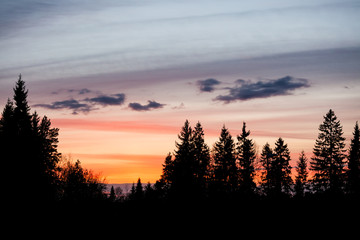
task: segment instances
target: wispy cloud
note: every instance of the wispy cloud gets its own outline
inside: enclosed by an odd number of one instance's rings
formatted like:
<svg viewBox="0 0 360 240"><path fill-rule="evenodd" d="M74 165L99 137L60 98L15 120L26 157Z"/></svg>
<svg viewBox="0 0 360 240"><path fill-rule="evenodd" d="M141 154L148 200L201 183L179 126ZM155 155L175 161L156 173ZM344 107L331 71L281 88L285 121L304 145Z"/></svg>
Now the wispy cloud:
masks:
<svg viewBox="0 0 360 240"><path fill-rule="evenodd" d="M211 92L215 90L215 86L220 84L221 82L215 79L211 78L204 80L199 80L198 79L197 84L199 87L201 92Z"/></svg>
<svg viewBox="0 0 360 240"><path fill-rule="evenodd" d="M155 101L150 101L149 99L148 104L144 105L143 105L139 103L133 102L135 103L129 103L128 107L133 110L138 111L147 111L155 109L163 108L165 105L166 104L161 104Z"/></svg>
<svg viewBox="0 0 360 240"><path fill-rule="evenodd" d="M221 101L227 103L238 100L242 101L249 100L257 98L266 98L276 96L291 95L294 90L301 88L310 87L310 85L307 79L296 78L289 76L285 76L285 77L273 80L259 81L254 83L250 81L240 80L242 79L236 81L236 86L231 88L227 88L229 92L227 95L221 95L217 96L214 100Z"/></svg>

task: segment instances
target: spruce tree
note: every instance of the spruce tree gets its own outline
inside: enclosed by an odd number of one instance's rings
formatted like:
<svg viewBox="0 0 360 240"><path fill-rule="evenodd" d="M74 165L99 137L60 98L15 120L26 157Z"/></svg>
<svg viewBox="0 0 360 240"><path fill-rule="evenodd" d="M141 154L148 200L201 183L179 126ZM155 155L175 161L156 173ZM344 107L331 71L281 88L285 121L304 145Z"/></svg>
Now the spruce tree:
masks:
<svg viewBox="0 0 360 240"><path fill-rule="evenodd" d="M112 185L109 197L109 201L112 202L114 202L116 197L115 195L115 191L113 186Z"/></svg>
<svg viewBox="0 0 360 240"><path fill-rule="evenodd" d="M255 171L254 166L254 162L256 158L256 150L252 139L249 139L250 131L246 131L246 124L244 121L241 135L237 136L237 153L239 165L239 170L240 190L242 193L249 196L253 194L256 186L254 182L254 173Z"/></svg>
<svg viewBox="0 0 360 240"><path fill-rule="evenodd" d="M303 150L300 154L296 169L297 174L295 178L295 196L300 198L304 197L305 191L307 187L307 179L308 175L307 166L307 159L305 154Z"/></svg>
<svg viewBox="0 0 360 240"><path fill-rule="evenodd" d="M221 130L221 133L218 141L215 143L213 151L214 153L214 181L215 187L221 193L230 194L228 193L233 193L237 190L238 186L238 172L236 164L235 148L235 144L233 139L225 124Z"/></svg>
<svg viewBox="0 0 360 240"><path fill-rule="evenodd" d="M200 122L198 122L195 127L193 132L194 154L195 167L194 170L196 181L195 183L199 193L204 193L207 179L209 172L210 156L210 152L209 148L205 142L204 137L204 132Z"/></svg>
<svg viewBox="0 0 360 240"><path fill-rule="evenodd" d="M193 132L188 120L186 120L178 137L180 141L176 143L175 158L173 162L172 176L171 178L172 182L171 187L173 193L179 197L184 197L187 195L192 195L194 192L195 174L196 164L195 160L194 151L195 147L193 141Z"/></svg>
<svg viewBox="0 0 360 240"><path fill-rule="evenodd" d="M344 149L345 146L342 127L333 110L330 109L328 113L324 117L324 121L319 127L320 132L316 141L313 151L314 157L312 157L310 162L311 168L315 173L313 180L315 185L315 190L318 192L328 192L336 195L341 193L344 183L345 150Z"/></svg>
<svg viewBox="0 0 360 240"><path fill-rule="evenodd" d="M262 185L264 189L264 193L271 198L281 198L290 195L292 180L290 175L291 173L291 168L289 164L290 158L290 153L288 148L283 139L280 138L276 141L274 150L271 149L269 144L267 143L263 148L261 156L261 162L265 171L262 176Z"/></svg>
<svg viewBox="0 0 360 240"><path fill-rule="evenodd" d="M267 195L268 196L270 194L272 186L271 187L272 178L273 180L271 168L273 160L274 155L273 151L270 146L267 142L263 147L260 159L260 162L262 166L261 181L261 185L263 189L263 194Z"/></svg>
<svg viewBox="0 0 360 240"><path fill-rule="evenodd" d="M354 128L353 137L351 140L348 159L348 170L347 174L348 180L348 190L350 195L356 197L360 197L360 132L358 124L358 122L357 121Z"/></svg>
<svg viewBox="0 0 360 240"><path fill-rule="evenodd" d="M139 177L136 185L135 194L135 199L136 201L140 201L143 200L144 194L143 187L141 181L141 180Z"/></svg>
<svg viewBox="0 0 360 240"><path fill-rule="evenodd" d="M57 152L58 134L58 129L50 127L52 122L45 116L40 122L40 117L35 113L30 116L30 108L27 101L28 90L26 90L25 83L20 75L14 89L14 105L9 99L3 111L0 123L0 142L2 143L4 160L3 166L6 168L6 174L9 175L9 179L14 179L14 185L23 185L21 194L20 192L13 193L9 192L12 197L17 200L34 201L55 200L57 181L57 170L56 166L61 155Z"/></svg>
<svg viewBox="0 0 360 240"><path fill-rule="evenodd" d="M290 194L292 181L291 176L291 167L289 164L290 160L291 160L290 156L290 152L287 146L282 138L280 138L276 141L274 151L274 158L271 167L271 171L273 171L274 177L273 181L274 187L274 191L275 197L279 197L284 194L289 195Z"/></svg>

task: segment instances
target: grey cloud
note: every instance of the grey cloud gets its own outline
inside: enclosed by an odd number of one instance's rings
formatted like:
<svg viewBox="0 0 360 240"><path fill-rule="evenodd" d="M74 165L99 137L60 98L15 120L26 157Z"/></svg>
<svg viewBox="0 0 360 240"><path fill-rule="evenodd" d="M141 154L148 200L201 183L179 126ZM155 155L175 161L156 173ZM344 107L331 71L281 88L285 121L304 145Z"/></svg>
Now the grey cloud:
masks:
<svg viewBox="0 0 360 240"><path fill-rule="evenodd" d="M125 99L125 94L121 93L117 94L115 94L107 96L105 95L101 95L97 97L84 99L86 100L85 101L91 102L97 104L104 105L102 106L113 105L121 105L124 103Z"/></svg>
<svg viewBox="0 0 360 240"><path fill-rule="evenodd" d="M198 79L197 84L199 87L201 92L211 92L215 90L215 86L220 84L221 82L215 79L211 78L209 79L203 80L199 80Z"/></svg>
<svg viewBox="0 0 360 240"><path fill-rule="evenodd" d="M258 98L266 98L274 96L291 95L294 90L301 88L310 87L310 85L307 79L295 78L290 76L286 76L277 80L260 81L253 83L251 81L239 80L236 81L236 86L232 88L228 88L229 91L227 95L221 95L217 96L214 100L221 101L227 103L238 100L243 101Z"/></svg>
<svg viewBox="0 0 360 240"><path fill-rule="evenodd" d="M122 105L125 100L125 94L121 93L116 94L108 95L100 95L96 97L92 98L88 98L80 100L72 99L52 102L51 104L36 104L32 106L36 107L40 107L48 109L56 110L69 109L73 110L73 114L78 114L79 112L86 113L98 109L96 106L100 105L104 107L111 105ZM91 90L85 88L78 90L72 89L74 90L66 90L69 92L75 92L81 95L92 92Z"/></svg>
<svg viewBox="0 0 360 240"><path fill-rule="evenodd" d="M63 109L69 109L73 110L73 114L78 114L78 112L88 113L89 112L94 109L92 107L92 106L88 104L81 103L77 100L73 99L69 99L71 100L57 101L50 104L37 104L33 106L36 107L40 107L50 109L56 109L54 110Z"/></svg>
<svg viewBox="0 0 360 240"><path fill-rule="evenodd" d="M133 102L135 103L129 103L128 107L132 109L132 110L139 111L150 111L148 110L163 108L164 105L165 107L165 104L161 104L155 101L148 101L148 104L144 105L142 105L139 103Z"/></svg>

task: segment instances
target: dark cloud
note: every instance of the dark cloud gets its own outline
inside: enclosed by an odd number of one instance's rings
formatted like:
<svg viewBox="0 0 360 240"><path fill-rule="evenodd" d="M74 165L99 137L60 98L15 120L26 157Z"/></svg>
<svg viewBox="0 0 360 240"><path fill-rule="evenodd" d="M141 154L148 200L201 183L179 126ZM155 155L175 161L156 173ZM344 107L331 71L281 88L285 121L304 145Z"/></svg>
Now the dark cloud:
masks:
<svg viewBox="0 0 360 240"><path fill-rule="evenodd" d="M310 85L307 79L296 78L289 76L278 79L265 81L260 81L253 83L250 81L240 80L242 79L236 81L236 86L232 88L228 88L229 92L227 95L221 95L217 96L214 100L226 102L227 103L238 100L244 101L256 98L266 98L274 96L289 95L293 94L291 92L299 88L310 87Z"/></svg>
<svg viewBox="0 0 360 240"><path fill-rule="evenodd" d="M198 79L197 84L199 87L201 92L211 92L215 90L214 86L219 85L221 82L215 79L211 78L209 79L203 80L199 80Z"/></svg>
<svg viewBox="0 0 360 240"><path fill-rule="evenodd" d="M125 100L125 94L121 93L116 94L108 95L100 95L96 97L83 99L81 100L72 99L54 102L50 104L37 104L33 107L40 107L54 110L69 109L73 110L73 114L78 114L79 112L86 113L90 112L90 111L98 109L96 106L100 105L104 107L111 105L122 105ZM66 90L68 92L74 92L81 95L93 92L88 89L84 88L76 91L76 89Z"/></svg>
<svg viewBox="0 0 360 240"><path fill-rule="evenodd" d="M148 101L148 104L146 105L142 105L139 103L129 103L128 107L132 109L132 110L139 111L150 111L148 110L163 108L164 105L165 107L165 104L161 104L155 101Z"/></svg>
<svg viewBox="0 0 360 240"><path fill-rule="evenodd" d="M121 105L124 103L125 99L125 94L121 93L117 94L115 94L107 96L105 95L101 95L97 97L84 99L84 100L92 103L99 104L104 106L111 105Z"/></svg>
<svg viewBox="0 0 360 240"><path fill-rule="evenodd" d="M57 101L50 104L37 104L33 106L36 107L40 107L50 109L56 109L54 110L63 109L69 109L73 110L73 114L78 114L78 112L88 113L89 111L93 110L93 107L91 105L83 103L81 103L77 100L73 99L69 99L71 100Z"/></svg>

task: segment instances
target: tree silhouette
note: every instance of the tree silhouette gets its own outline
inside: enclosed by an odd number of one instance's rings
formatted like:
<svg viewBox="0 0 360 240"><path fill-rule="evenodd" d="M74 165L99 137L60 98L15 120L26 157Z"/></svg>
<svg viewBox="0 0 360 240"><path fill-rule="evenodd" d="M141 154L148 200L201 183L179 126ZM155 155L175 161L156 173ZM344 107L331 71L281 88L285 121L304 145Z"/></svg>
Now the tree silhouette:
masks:
<svg viewBox="0 0 360 240"><path fill-rule="evenodd" d="M270 146L267 142L263 147L260 159L260 162L263 168L263 169L261 177L261 183L263 190L264 195L269 195L271 192L272 185L271 185L274 178L273 176L272 165L274 155L273 151Z"/></svg>
<svg viewBox="0 0 360 240"><path fill-rule="evenodd" d="M261 162L265 170L262 177L262 185L264 189L264 193L271 198L282 198L290 194L292 181L290 174L291 174L291 168L289 164L290 158L290 153L288 148L283 139L279 138L275 143L275 147L273 151L268 143L263 147L261 157Z"/></svg>
<svg viewBox="0 0 360 240"><path fill-rule="evenodd" d="M315 171L314 179L313 180L315 184L315 190L318 192L328 192L332 194L340 194L342 189L344 180L345 152L344 148L345 146L342 128L334 112L330 109L328 113L324 117L324 121L319 127L320 132L314 146L313 152L314 156L311 160L311 170Z"/></svg>
<svg viewBox="0 0 360 240"><path fill-rule="evenodd" d="M0 123L0 141L3 147L4 165L7 175L17 176L14 180L14 185L22 185L22 193L9 194L14 198L19 199L25 198L29 201L35 201L54 200L56 196L57 186L56 166L59 159L60 155L57 151L58 135L58 129L50 127L52 122L45 116L41 121L37 113L30 115L30 108L27 101L28 90L26 90L25 83L20 75L14 89L14 105L9 99L3 111Z"/></svg>
<svg viewBox="0 0 360 240"><path fill-rule="evenodd" d="M360 132L358 124L358 122L357 121L354 128L353 137L351 140L349 153L348 160L348 173L347 171L348 179L348 184L349 192L351 196L360 197Z"/></svg>
<svg viewBox="0 0 360 240"><path fill-rule="evenodd" d="M114 202L116 198L114 187L112 186L110 191L109 200L110 202Z"/></svg>
<svg viewBox="0 0 360 240"><path fill-rule="evenodd" d="M307 187L307 179L308 175L307 166L307 161L308 161L304 152L303 150L300 154L299 159L297 163L297 167L296 170L297 174L295 178L295 196L299 198L300 198L304 197L305 191Z"/></svg>
<svg viewBox="0 0 360 240"><path fill-rule="evenodd" d="M254 182L254 173L255 171L254 166L254 162L256 158L256 150L252 139L249 139L250 131L246 131L246 124L244 121L241 135L237 136L238 142L236 147L239 165L239 172L240 188L240 192L248 196L252 195L256 186Z"/></svg>
<svg viewBox="0 0 360 240"><path fill-rule="evenodd" d="M59 173L59 177L61 182L61 192L62 190L61 199L62 201L68 203L76 203L93 202L97 202L105 200L106 198L104 194L105 185L101 179L90 170L85 169L81 166L81 162L78 160L74 163L70 160L65 162L61 168Z"/></svg>
<svg viewBox="0 0 360 240"><path fill-rule="evenodd" d="M214 170L213 189L216 189L216 191L225 194L231 194L236 192L238 187L238 173L236 164L235 145L233 139L228 130L224 125L221 131L219 139L214 145L213 149L214 167L213 165Z"/></svg>
<svg viewBox="0 0 360 240"><path fill-rule="evenodd" d="M210 152L209 148L206 144L204 138L204 132L200 122L198 122L195 127L193 132L194 154L194 162L195 186L193 187L197 188L196 193L203 195L205 190L207 179L209 174L210 160Z"/></svg>

